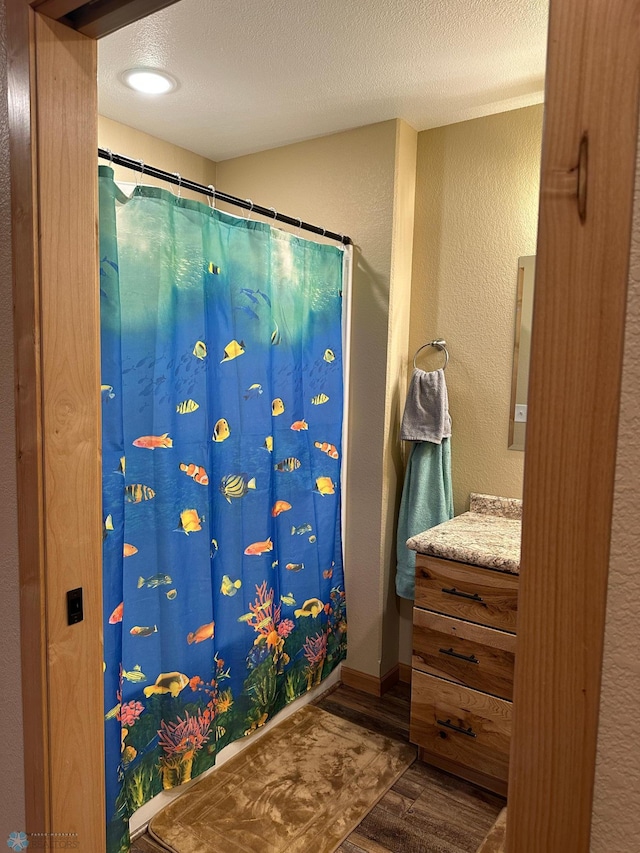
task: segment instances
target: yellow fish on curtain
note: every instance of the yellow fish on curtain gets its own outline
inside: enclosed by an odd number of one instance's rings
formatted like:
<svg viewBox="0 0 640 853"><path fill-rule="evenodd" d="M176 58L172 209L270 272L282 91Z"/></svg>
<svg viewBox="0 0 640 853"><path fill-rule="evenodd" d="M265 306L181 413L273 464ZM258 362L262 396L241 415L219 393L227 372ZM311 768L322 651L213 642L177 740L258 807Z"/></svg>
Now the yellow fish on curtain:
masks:
<svg viewBox="0 0 640 853"><path fill-rule="evenodd" d="M340 522L340 480L343 393L342 370L342 251L272 229L268 224L240 220L155 187L137 186L130 201L117 192L111 168L100 167L100 270L103 422L103 560L107 853L129 850L128 822L132 812L163 790L183 784L214 765L219 749L255 730L329 674L346 655L346 616Z"/></svg>

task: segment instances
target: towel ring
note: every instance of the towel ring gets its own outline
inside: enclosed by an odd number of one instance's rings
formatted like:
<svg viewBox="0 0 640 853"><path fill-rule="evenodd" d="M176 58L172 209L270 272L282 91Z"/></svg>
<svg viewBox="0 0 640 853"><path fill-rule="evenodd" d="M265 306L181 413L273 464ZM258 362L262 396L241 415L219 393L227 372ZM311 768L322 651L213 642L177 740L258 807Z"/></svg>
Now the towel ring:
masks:
<svg viewBox="0 0 640 853"><path fill-rule="evenodd" d="M445 370L448 364L449 358L449 354L447 348L446 340L438 339L440 340L434 340L425 344L418 349L414 355L413 364L414 369L417 369L416 360L419 353L427 347L434 347L440 350L444 355L445 361L442 369Z"/></svg>

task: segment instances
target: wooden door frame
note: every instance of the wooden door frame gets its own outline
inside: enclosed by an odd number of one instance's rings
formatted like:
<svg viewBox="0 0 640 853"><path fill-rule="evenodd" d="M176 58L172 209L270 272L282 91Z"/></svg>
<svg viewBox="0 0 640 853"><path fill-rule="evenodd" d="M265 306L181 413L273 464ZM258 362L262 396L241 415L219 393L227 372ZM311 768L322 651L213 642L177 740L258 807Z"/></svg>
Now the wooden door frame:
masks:
<svg viewBox="0 0 640 853"><path fill-rule="evenodd" d="M35 12L20 0L6 0L11 178L19 560L26 829L42 849L57 849L67 840L84 852L105 850L102 657L100 405L96 150L97 140L96 42ZM66 591L79 588L83 590L84 620L69 626Z"/></svg>
<svg viewBox="0 0 640 853"><path fill-rule="evenodd" d="M551 0L549 53L525 481L522 572L514 737L508 829L511 853L587 853L590 828L624 324L638 102L638 20L636 0ZM6 0L10 129L22 660L27 832L76 832L80 851L104 852L100 469L99 341L95 186L96 118L95 41L32 10L35 5L73 25L71 0ZM126 5L130 14L90 32L95 37L169 4L163 0L102 1L106 14ZM85 590L85 621L67 626L65 591L77 585ZM566 708L578 709L579 725ZM574 437L579 412L580 440Z"/></svg>
<svg viewBox="0 0 640 853"><path fill-rule="evenodd" d="M98 39L179 1L180 0L90 0L29 0L23 0L39 13L63 24L93 39Z"/></svg>
<svg viewBox="0 0 640 853"><path fill-rule="evenodd" d="M640 81L640 7L637 0L561 0L552 0L550 11L538 242L536 269L524 483L522 555L507 834L507 849L516 853L589 853L609 562L637 142Z"/></svg>

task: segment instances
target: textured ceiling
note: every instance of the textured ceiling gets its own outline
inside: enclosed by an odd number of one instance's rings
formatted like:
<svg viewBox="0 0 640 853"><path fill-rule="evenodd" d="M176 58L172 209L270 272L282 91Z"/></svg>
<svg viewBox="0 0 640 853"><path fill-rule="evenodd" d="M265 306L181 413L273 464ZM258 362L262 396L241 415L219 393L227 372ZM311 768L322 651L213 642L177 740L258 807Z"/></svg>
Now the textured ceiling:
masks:
<svg viewBox="0 0 640 853"><path fill-rule="evenodd" d="M400 116L419 131L542 101L547 21L547 0L328 0L183 0L176 4L99 42L99 106L102 114L217 161ZM180 80L179 90L156 99L134 93L120 83L117 75L134 65L164 68Z"/></svg>

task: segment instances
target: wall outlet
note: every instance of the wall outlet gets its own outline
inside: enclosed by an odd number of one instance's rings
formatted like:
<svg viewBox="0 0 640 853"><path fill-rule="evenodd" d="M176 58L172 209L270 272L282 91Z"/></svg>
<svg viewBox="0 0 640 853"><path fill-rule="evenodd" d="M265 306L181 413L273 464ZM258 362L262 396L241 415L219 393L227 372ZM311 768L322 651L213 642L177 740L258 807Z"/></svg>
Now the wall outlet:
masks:
<svg viewBox="0 0 640 853"><path fill-rule="evenodd" d="M522 423L527 422L527 404L521 405L515 405L515 422Z"/></svg>

